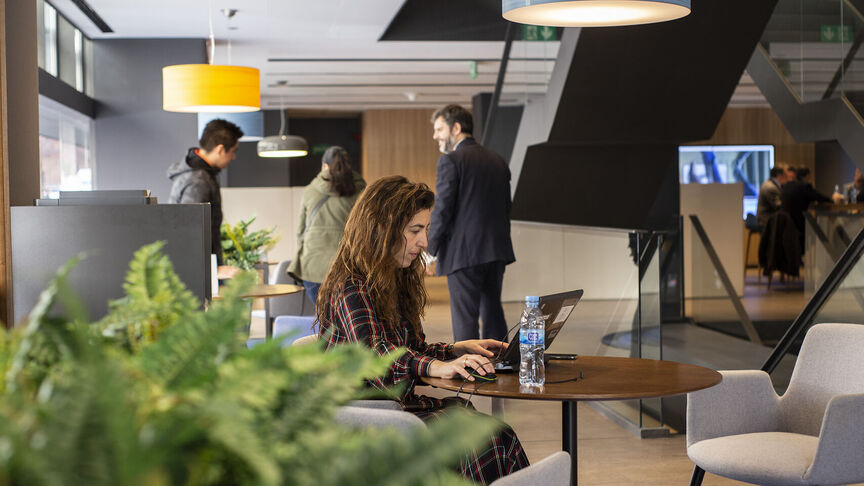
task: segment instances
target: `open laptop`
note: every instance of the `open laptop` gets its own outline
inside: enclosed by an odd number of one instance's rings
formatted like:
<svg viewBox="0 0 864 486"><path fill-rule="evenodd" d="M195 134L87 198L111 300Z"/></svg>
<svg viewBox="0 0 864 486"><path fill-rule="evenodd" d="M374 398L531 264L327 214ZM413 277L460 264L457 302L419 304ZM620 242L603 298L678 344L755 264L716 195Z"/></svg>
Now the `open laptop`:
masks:
<svg viewBox="0 0 864 486"><path fill-rule="evenodd" d="M582 289L539 297L539 307L545 318L545 346L547 350L571 314L576 305L584 294ZM513 328L517 329L510 340L510 345L494 363L496 372L510 372L518 370L520 363L519 334L518 324Z"/></svg>

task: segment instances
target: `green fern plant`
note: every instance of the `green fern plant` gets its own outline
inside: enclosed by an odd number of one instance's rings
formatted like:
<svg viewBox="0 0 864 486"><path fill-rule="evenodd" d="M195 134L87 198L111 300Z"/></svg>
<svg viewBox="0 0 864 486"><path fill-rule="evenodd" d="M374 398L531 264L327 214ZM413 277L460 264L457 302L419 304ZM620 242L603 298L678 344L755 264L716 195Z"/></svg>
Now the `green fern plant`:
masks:
<svg viewBox="0 0 864 486"><path fill-rule="evenodd" d="M111 303L108 316L95 325L88 322L65 278L75 262L64 267L44 292L25 327L0 332L0 372L4 378L0 392L0 485L239 485L466 484L453 470L462 455L496 427L493 421L457 415L405 436L390 430L351 431L333 425L335 409L362 393L364 380L383 374L392 362L359 345L344 346L325 352L317 345L282 348L276 339L248 350L245 345L247 310L240 297L256 278L249 272L240 274L228 284L221 299L202 311L177 277L158 242L136 252L126 278L124 298ZM53 311L56 302L63 302L63 314Z"/></svg>
<svg viewBox="0 0 864 486"><path fill-rule="evenodd" d="M228 264L246 270L252 270L260 260L262 254L272 248L278 241L279 237L275 235L275 227L249 232L249 226L257 219L254 217L247 221L242 220L235 225L224 223L221 228L221 241L224 261Z"/></svg>

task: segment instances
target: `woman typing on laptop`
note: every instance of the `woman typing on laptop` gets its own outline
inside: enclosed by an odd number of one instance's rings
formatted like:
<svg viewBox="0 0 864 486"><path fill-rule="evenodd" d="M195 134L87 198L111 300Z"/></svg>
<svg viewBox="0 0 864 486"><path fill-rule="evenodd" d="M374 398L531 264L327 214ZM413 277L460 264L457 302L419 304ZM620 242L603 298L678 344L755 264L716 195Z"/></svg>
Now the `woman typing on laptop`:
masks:
<svg viewBox="0 0 864 486"><path fill-rule="evenodd" d="M427 297L423 279L424 265L421 255L425 249L434 195L425 184L412 183L403 177L394 176L380 179L365 190L350 213L336 257L320 289L318 311L320 334L328 348L347 342L361 342L383 356L407 348L392 365L387 375L377 378L372 385L383 390L401 384L406 384L400 402L404 409L426 421L445 414L449 406L465 405L463 400L453 397L442 399L415 395L414 387L420 376L462 378L470 381L491 375L494 371L489 359L508 346L504 343L493 340L471 340L452 343L426 343L420 320L423 315ZM476 482L487 483L527 466L528 461L514 432L505 425L487 444L461 460L460 473Z"/></svg>

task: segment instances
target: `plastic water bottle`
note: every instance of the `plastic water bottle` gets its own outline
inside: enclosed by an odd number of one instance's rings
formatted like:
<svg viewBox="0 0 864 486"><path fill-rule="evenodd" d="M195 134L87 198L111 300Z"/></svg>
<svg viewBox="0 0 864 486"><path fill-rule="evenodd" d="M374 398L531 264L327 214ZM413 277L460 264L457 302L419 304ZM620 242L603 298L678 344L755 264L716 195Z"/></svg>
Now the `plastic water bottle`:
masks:
<svg viewBox="0 0 864 486"><path fill-rule="evenodd" d="M519 375L520 386L543 386L545 382L544 350L545 346L545 319L539 308L539 298L535 296L526 296L525 306L520 319L520 351L521 357Z"/></svg>

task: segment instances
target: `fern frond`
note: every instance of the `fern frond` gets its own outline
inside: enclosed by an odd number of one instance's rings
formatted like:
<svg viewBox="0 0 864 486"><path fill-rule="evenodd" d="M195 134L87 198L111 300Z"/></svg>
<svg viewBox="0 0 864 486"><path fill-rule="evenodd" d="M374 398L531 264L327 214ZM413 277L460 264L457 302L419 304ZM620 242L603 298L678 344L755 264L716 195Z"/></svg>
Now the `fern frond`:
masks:
<svg viewBox="0 0 864 486"><path fill-rule="evenodd" d="M165 242L158 241L143 247L136 251L129 266L124 284L126 297L109 302L109 313L97 324L103 336L122 345L134 353L139 351L140 347L153 342L164 329L173 325L198 307L198 300L186 287L175 272L172 263L162 252Z"/></svg>
<svg viewBox="0 0 864 486"><path fill-rule="evenodd" d="M235 352L245 346L244 340L239 333L248 323L248 307L239 297L253 284L254 274L240 273L226 285L222 299L215 301L207 312L196 312L185 317L183 321L165 330L159 340L142 350L140 355L140 367L154 382L167 389L181 389L208 382L216 375L217 367L231 352Z"/></svg>

